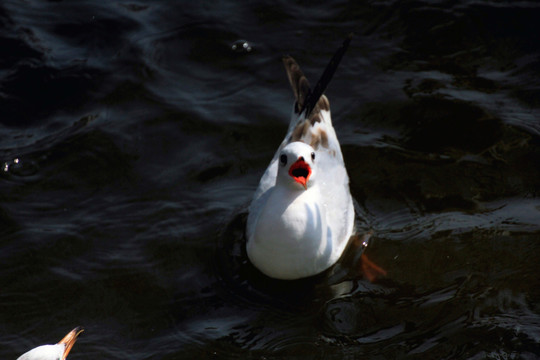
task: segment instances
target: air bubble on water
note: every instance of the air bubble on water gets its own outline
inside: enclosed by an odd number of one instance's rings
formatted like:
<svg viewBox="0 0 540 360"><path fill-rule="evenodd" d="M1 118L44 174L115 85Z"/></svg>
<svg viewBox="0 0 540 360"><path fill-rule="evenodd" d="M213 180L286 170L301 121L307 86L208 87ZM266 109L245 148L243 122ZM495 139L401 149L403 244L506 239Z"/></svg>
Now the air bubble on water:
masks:
<svg viewBox="0 0 540 360"><path fill-rule="evenodd" d="M251 46L248 42L247 40L236 40L231 47L232 50L238 53L247 53L252 51L252 47Z"/></svg>
<svg viewBox="0 0 540 360"><path fill-rule="evenodd" d="M23 161L17 157L3 163L2 169L5 173L9 173L16 176L30 176L34 175L38 172L38 168L37 164L33 161Z"/></svg>
<svg viewBox="0 0 540 360"><path fill-rule="evenodd" d="M15 158L12 160L4 162L3 169L4 173L5 172L13 171L16 165L19 165L20 161L20 159L19 158Z"/></svg>

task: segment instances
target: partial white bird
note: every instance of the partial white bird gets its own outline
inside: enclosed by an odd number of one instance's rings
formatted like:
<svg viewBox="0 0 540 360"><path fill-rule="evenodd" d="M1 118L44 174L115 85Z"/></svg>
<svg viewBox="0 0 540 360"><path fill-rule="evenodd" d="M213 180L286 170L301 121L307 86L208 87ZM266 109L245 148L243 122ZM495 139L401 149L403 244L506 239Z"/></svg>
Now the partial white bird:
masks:
<svg viewBox="0 0 540 360"><path fill-rule="evenodd" d="M78 337L84 330L82 327L77 327L71 331L58 343L54 345L43 345L35 348L27 352L20 356L17 360L65 360L73 346Z"/></svg>
<svg viewBox="0 0 540 360"><path fill-rule="evenodd" d="M351 34L333 57L316 86L312 89L297 63L292 57L286 56L283 60L289 80L296 98L289 127L286 135L262 177L250 206L246 231L247 241L246 250L251 263L269 277L280 279L298 279L318 274L332 266L341 256L353 233L354 221L354 210L349 188L349 181L341 150L331 119L329 101L323 94L351 40Z"/></svg>

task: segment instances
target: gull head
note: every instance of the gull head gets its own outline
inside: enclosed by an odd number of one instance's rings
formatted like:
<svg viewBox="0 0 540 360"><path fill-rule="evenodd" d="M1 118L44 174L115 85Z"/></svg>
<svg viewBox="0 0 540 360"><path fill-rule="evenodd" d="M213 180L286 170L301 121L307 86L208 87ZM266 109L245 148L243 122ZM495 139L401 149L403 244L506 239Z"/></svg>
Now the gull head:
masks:
<svg viewBox="0 0 540 360"><path fill-rule="evenodd" d="M315 150L309 145L298 141L287 144L279 154L278 161L279 163L278 168L277 183L282 184L291 188L299 190L307 190L310 185L315 181L316 176L315 155Z"/></svg>
<svg viewBox="0 0 540 360"><path fill-rule="evenodd" d="M84 330L82 327L78 327L70 331L61 341L54 345L43 345L33 349L24 354L20 356L17 360L65 360L70 351L78 337Z"/></svg>

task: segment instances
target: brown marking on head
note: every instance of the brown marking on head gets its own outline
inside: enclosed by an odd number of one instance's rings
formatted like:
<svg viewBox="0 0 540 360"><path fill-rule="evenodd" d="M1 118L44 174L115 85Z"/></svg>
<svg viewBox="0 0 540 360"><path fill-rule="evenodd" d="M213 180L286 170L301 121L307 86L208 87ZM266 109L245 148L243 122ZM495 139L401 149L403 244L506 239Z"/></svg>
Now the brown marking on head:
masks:
<svg viewBox="0 0 540 360"><path fill-rule="evenodd" d="M321 140L322 146L326 148L330 147L329 146L328 136L325 130L321 129L319 129L319 136Z"/></svg>
<svg viewBox="0 0 540 360"><path fill-rule="evenodd" d="M309 118L312 125L313 125L318 122L321 122L322 118L321 113L321 111L330 111L330 105L328 100L326 96L322 95L318 101L315 107L312 111Z"/></svg>
<svg viewBox="0 0 540 360"><path fill-rule="evenodd" d="M309 130L311 126L310 122L305 120L303 121L298 123L292 133L291 138L292 141L299 141Z"/></svg>
<svg viewBox="0 0 540 360"><path fill-rule="evenodd" d="M320 109L320 110L329 111L330 111L330 106L328 98L323 94L319 99L317 105Z"/></svg>
<svg viewBox="0 0 540 360"><path fill-rule="evenodd" d="M321 122L322 118L321 120L320 112L312 112L312 113L309 119L310 124L313 125L316 123Z"/></svg>
<svg viewBox="0 0 540 360"><path fill-rule="evenodd" d="M318 149L321 142L321 137L316 135L313 135L311 139L310 145L316 150Z"/></svg>
<svg viewBox="0 0 540 360"><path fill-rule="evenodd" d="M299 124L297 124L291 135L291 141L298 141L301 137L302 135L303 123Z"/></svg>
<svg viewBox="0 0 540 360"><path fill-rule="evenodd" d="M325 130L319 128L316 133L312 133L311 141L310 144L314 149L318 149L321 144L324 148L329 148L328 136Z"/></svg>

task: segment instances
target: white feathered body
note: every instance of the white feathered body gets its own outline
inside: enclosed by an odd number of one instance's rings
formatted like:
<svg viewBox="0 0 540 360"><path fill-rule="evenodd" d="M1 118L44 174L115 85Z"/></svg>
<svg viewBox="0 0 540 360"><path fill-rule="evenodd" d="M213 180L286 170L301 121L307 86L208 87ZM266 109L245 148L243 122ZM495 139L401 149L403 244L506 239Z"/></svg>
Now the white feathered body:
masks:
<svg viewBox="0 0 540 360"><path fill-rule="evenodd" d="M270 164L262 177L249 209L247 228L247 250L248 256L254 265L268 276L281 279L296 279L315 275L327 269L337 261L343 252L353 231L354 217L354 210L349 189L349 181L338 140L332 125L329 108L319 109L317 121L306 119L293 112L287 135L275 154ZM280 155L285 146L294 142L309 144L315 152L316 180L313 185L304 190L291 189L285 186L276 186ZM329 100L323 95L322 99L327 105Z"/></svg>
<svg viewBox="0 0 540 360"><path fill-rule="evenodd" d="M65 360L70 351L77 339L77 337L85 330L81 327L76 327L67 334L59 343L52 345L43 345L35 348L25 353L16 359L18 360Z"/></svg>
<svg viewBox="0 0 540 360"><path fill-rule="evenodd" d="M62 360L65 348L65 344L56 344L54 345L43 345L35 348L27 352L20 356L17 360Z"/></svg>

